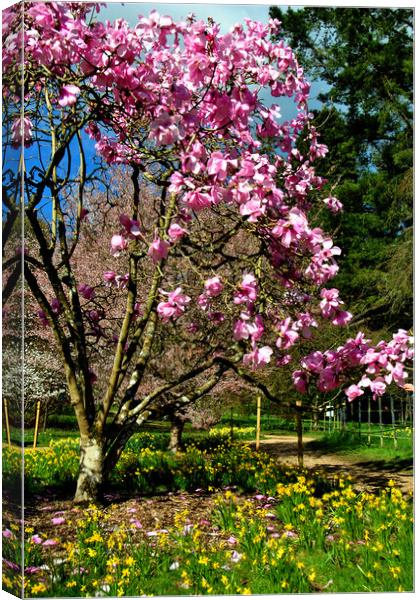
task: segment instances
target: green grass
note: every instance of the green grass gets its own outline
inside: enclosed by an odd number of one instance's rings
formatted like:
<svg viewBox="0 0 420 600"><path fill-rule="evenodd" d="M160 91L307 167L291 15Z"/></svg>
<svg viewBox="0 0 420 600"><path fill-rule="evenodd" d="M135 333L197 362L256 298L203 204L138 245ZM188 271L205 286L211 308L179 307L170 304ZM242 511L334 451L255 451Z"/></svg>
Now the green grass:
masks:
<svg viewBox="0 0 420 600"><path fill-rule="evenodd" d="M71 438L75 439L79 437L79 433L77 429L65 429L53 427L48 429L44 432L39 430L37 441L37 446L47 446L53 440L65 438ZM10 427L11 444L18 446L22 446L22 442L25 447L32 447L34 438L34 429L32 428L25 429L22 437L22 431L18 428ZM7 443L7 438L6 433L4 430L2 438L3 443Z"/></svg>
<svg viewBox="0 0 420 600"><path fill-rule="evenodd" d="M383 446L381 446L379 431L379 427L373 427L371 431L370 439L367 431L362 431L360 436L358 432L346 431L338 431L324 434L318 439L308 443L306 447L309 450L321 450L326 453L334 453L347 455L351 454L353 458L359 461L382 461L387 463L400 461L404 461L408 463L413 460L413 442L412 435L407 431L397 433L397 447L394 446L394 440L390 431L386 432L386 436L383 439Z"/></svg>

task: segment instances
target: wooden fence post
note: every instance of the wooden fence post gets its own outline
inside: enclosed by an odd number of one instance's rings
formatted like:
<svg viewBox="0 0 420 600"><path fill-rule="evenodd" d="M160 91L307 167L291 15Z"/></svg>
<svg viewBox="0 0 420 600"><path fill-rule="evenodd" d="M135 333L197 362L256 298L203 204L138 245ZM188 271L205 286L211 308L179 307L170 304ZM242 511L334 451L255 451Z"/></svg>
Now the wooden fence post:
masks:
<svg viewBox="0 0 420 600"><path fill-rule="evenodd" d="M8 445L9 449L11 447L10 428L9 424L8 405L8 400L4 398L4 414L5 420L6 432Z"/></svg>
<svg viewBox="0 0 420 600"><path fill-rule="evenodd" d="M257 396L257 416L256 437L256 449L258 452L260 444L260 439L261 419L261 396Z"/></svg>
<svg viewBox="0 0 420 600"><path fill-rule="evenodd" d="M298 461L299 467L303 467L303 439L302 416L302 401L299 399L296 403L296 419L297 439Z"/></svg>
<svg viewBox="0 0 420 600"><path fill-rule="evenodd" d="M379 416L380 436L380 447L382 448L384 444L383 433L383 423L382 404L382 399L380 395L378 397L378 406Z"/></svg>
<svg viewBox="0 0 420 600"><path fill-rule="evenodd" d="M368 444L370 447L371 441L371 398L369 395L368 400Z"/></svg>
<svg viewBox="0 0 420 600"><path fill-rule="evenodd" d="M38 432L39 426L40 410L41 404L39 400L37 403L36 411L36 415L35 426L34 435L33 448L36 448L37 442Z"/></svg>

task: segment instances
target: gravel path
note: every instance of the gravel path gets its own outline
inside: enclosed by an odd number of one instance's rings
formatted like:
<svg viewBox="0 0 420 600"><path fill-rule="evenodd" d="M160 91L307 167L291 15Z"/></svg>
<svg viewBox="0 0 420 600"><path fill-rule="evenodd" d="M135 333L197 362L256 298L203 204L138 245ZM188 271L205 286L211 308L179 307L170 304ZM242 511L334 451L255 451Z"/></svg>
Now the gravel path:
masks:
<svg viewBox="0 0 420 600"><path fill-rule="evenodd" d="M389 461L375 460L367 461L353 454L343 454L327 453L307 447L308 443L318 439L306 434L303 438L304 454L304 467L311 469L321 468L328 473L344 473L352 476L356 485L365 489L374 490L385 486L390 479L394 480L405 492L413 491L413 466L406 461ZM266 435L260 442L261 449L277 458L279 462L295 466L298 465L296 437L287 435Z"/></svg>

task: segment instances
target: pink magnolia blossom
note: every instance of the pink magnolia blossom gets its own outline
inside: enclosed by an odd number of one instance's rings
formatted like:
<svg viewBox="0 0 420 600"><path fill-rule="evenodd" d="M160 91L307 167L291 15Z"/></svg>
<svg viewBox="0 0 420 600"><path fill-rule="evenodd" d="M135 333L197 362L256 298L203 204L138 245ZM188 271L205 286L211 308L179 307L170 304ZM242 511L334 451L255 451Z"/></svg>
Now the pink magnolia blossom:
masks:
<svg viewBox="0 0 420 600"><path fill-rule="evenodd" d="M77 86L72 84L68 84L61 87L60 94L58 100L58 104L63 107L71 106L77 102L77 97L80 93L80 88Z"/></svg>
<svg viewBox="0 0 420 600"><path fill-rule="evenodd" d="M111 287L115 284L116 274L114 271L107 271L103 274L103 278L107 287Z"/></svg>
<svg viewBox="0 0 420 600"><path fill-rule="evenodd" d="M229 166L236 167L237 165L237 160L228 159L224 156L222 152L218 151L212 153L210 158L207 164L207 172L211 175L216 175L216 178L223 181L227 178Z"/></svg>
<svg viewBox="0 0 420 600"><path fill-rule="evenodd" d="M292 361L292 357L290 354L286 354L281 357L278 357L276 360L276 365L280 367L284 366L288 364Z"/></svg>
<svg viewBox="0 0 420 600"><path fill-rule="evenodd" d="M113 235L111 239L111 252L112 256L117 257L125 250L126 250L128 246L128 242L126 238L125 238L121 235L117 234L119 235Z"/></svg>
<svg viewBox="0 0 420 600"><path fill-rule="evenodd" d="M241 319L240 319L235 322L233 330L233 335L234 339L238 341L241 340L245 340L249 338L250 336L249 324L245 321Z"/></svg>
<svg viewBox="0 0 420 600"><path fill-rule="evenodd" d="M325 288L321 290L320 296L324 299L320 302L321 313L324 318L330 318L334 316L337 310L342 303L342 302L339 298L339 292L336 288L330 289L325 289Z"/></svg>
<svg viewBox="0 0 420 600"><path fill-rule="evenodd" d="M301 393L306 393L308 385L308 380L306 372L301 370L298 370L293 372L292 377L295 388Z"/></svg>
<svg viewBox="0 0 420 600"><path fill-rule="evenodd" d="M252 344L253 350L243 356L243 362L245 365L249 365L254 369L267 365L270 362L273 351L269 346L257 347L254 341Z"/></svg>
<svg viewBox="0 0 420 600"><path fill-rule="evenodd" d="M22 117L24 118L19 118L14 121L12 127L12 135L11 139L13 147L19 147L23 144L25 147L29 147L32 143L32 131L33 125L31 120L27 117Z"/></svg>
<svg viewBox="0 0 420 600"><path fill-rule="evenodd" d="M370 388L375 398L375 396L380 395L380 396L384 394L386 390L386 384L383 378L376 378L375 380L371 381L370 386Z"/></svg>
<svg viewBox="0 0 420 600"><path fill-rule="evenodd" d="M285 350L291 347L296 342L299 337L299 333L293 328L290 317L289 317L283 321L279 324L279 337L277 338L276 345L279 349Z"/></svg>
<svg viewBox="0 0 420 600"><path fill-rule="evenodd" d="M187 231L178 224L176 223L172 223L174 224L171 224L168 230L168 234L170 239L175 242L176 241L177 241L183 237L187 234Z"/></svg>
<svg viewBox="0 0 420 600"><path fill-rule="evenodd" d="M332 257L337 255L341 255L341 249L338 247L333 245L333 241L331 239L327 239L322 242L322 250L317 254L317 258L321 260L326 260Z"/></svg>
<svg viewBox="0 0 420 600"><path fill-rule="evenodd" d="M167 257L170 246L169 242L165 241L158 237L154 239L148 251L148 255L152 258L153 262L156 263L163 259Z"/></svg>
<svg viewBox="0 0 420 600"><path fill-rule="evenodd" d="M92 287L86 284L81 284L78 288L78 290L80 294L84 299L89 300L93 299L95 296L95 289Z"/></svg>
<svg viewBox="0 0 420 600"><path fill-rule="evenodd" d="M340 383L338 374L336 370L333 366L326 366L320 373L318 381L317 386L320 391L325 392L331 391L337 388Z"/></svg>
<svg viewBox="0 0 420 600"><path fill-rule="evenodd" d="M275 351L275 366L285 366L292 358L285 352L301 338L309 338L318 312L334 325L346 325L350 319L337 290L323 287L339 271L336 261L341 251L321 228L310 226L316 211L312 198L324 198L326 180L316 174L316 161L328 151L315 127L307 105L311 88L291 48L271 37L280 25L274 21L264 24L249 20L224 35L218 25L191 18L179 23L154 11L131 26L121 18L115 21L95 20L88 3L32 3L24 13L24 58L27 76L25 101L29 107L38 107L33 124L28 117L11 120L12 145L30 144L48 129L42 73L48 72L54 94L53 107L62 109L65 129L75 137L84 130L81 141L96 151L102 161L128 171L135 167L171 195L164 200L165 214L156 214L156 221L168 220L168 240L161 239L148 217L155 207L160 212L159 202L146 208L141 221L121 213L120 230L111 238L111 254L117 258L130 246L137 250L149 235L155 237L147 253L156 264L168 256L170 246L188 234L182 225L189 224L192 240L186 246L201 272L187 275L192 289L202 277L205 289L195 300L215 329L218 324L231 318L221 334L251 345L242 360L253 369L269 364ZM374 345L360 334L335 349L313 351L301 360L301 367L292 374L295 387L305 393L312 384L324 392L343 386L349 399L367 390L377 397L392 383L403 386L407 376L404 365L413 358L412 338L402 329L389 341ZM102 289L95 311L82 309L88 331L113 345L124 299ZM240 243L247 244L248 233L256 240L261 256L260 283L249 271L236 281L234 260L220 260L220 271L209 273L216 261L205 255L211 235L229 245L231 229L240 264L251 270L254 252L251 243L249 257L241 256ZM4 14L4 72L7 79L15 81L17 33L22 14L13 7ZM162 294L157 310L163 322L173 322L184 314L191 299L179 288ZM267 107L266 97L291 98L296 109L290 119L281 122L279 102ZM131 277L109 270L103 274L105 286L125 290ZM150 265L139 265L139 295L142 302L147 301ZM342 203L330 193L322 202L333 212L341 211ZM221 356L231 345L228 339L211 339ZM78 288L81 297L92 301L95 290L85 283ZM175 260L180 254L181 242L174 250L173 271L162 275L177 279ZM68 160L63 136L64 159L57 166L57 173L65 173ZM70 185L58 191L63 200L73 192ZM6 88L6 104L15 102L11 87ZM60 302L52 300L51 311L60 315ZM183 324L187 331L197 331L201 324ZM233 290L229 310L227 293L216 299L225 289ZM142 311L136 302L132 316L134 320ZM202 335L213 335L207 322ZM47 316L41 311L38 316L47 325ZM319 301L313 290L322 286ZM86 215L81 207L80 220Z"/></svg>
<svg viewBox="0 0 420 600"><path fill-rule="evenodd" d="M172 292L168 293L161 290L161 294L169 296L166 302L160 302L157 307L157 312L164 322L168 322L170 319L175 320L183 314L187 305L191 299L190 297L182 293L182 288L178 287Z"/></svg>
<svg viewBox="0 0 420 600"><path fill-rule="evenodd" d="M323 288L320 294L323 299L320 302L321 313L323 317L331 320L334 325L342 326L347 324L352 319L352 315L349 311L344 311L339 308L343 303L339 298L339 291L334 288L330 289Z"/></svg>
<svg viewBox="0 0 420 600"><path fill-rule="evenodd" d="M261 315L256 315L254 322L251 321L249 315L245 313L241 313L241 319L237 320L234 325L233 334L235 340L247 339L251 338L255 342L259 340L262 336L264 332L264 327L263 320Z"/></svg>
<svg viewBox="0 0 420 600"><path fill-rule="evenodd" d="M197 304L199 305L201 309L205 311L209 310L211 304L210 297L205 293L202 294L197 297Z"/></svg>
<svg viewBox="0 0 420 600"><path fill-rule="evenodd" d="M359 386L353 384L353 385L349 386L345 391L345 393L349 401L353 401L356 398L364 394L364 392Z"/></svg>
<svg viewBox="0 0 420 600"><path fill-rule="evenodd" d="M336 213L342 211L343 207L342 203L336 198L330 195L326 198L322 200L328 207L332 212Z"/></svg>
<svg viewBox="0 0 420 600"><path fill-rule="evenodd" d="M331 320L331 321L334 325L343 326L347 325L352 319L353 317L352 313L351 313L347 311L337 311L335 315Z"/></svg>
<svg viewBox="0 0 420 600"><path fill-rule="evenodd" d="M206 294L211 297L217 297L222 291L224 287L222 282L221 281L219 276L215 276L206 280L204 286Z"/></svg>
<svg viewBox="0 0 420 600"><path fill-rule="evenodd" d="M193 210L198 211L208 208L212 205L212 201L211 197L208 193L204 193L197 190L195 190L186 194L183 199L185 203L189 208Z"/></svg>
<svg viewBox="0 0 420 600"><path fill-rule="evenodd" d="M124 274L126 275L117 275L115 278L115 286L119 289L126 289L128 284L129 278L129 273Z"/></svg>
<svg viewBox="0 0 420 600"><path fill-rule="evenodd" d="M262 204L260 200L256 199L253 199L240 206L240 214L243 216L247 216L248 218L247 220L254 223L258 221L260 217L264 214L266 210L266 206Z"/></svg>
<svg viewBox="0 0 420 600"><path fill-rule="evenodd" d="M176 193L180 192L184 185L186 185L187 181L188 181L181 173L177 172L176 172L171 175L170 180L171 183L168 189L170 193Z"/></svg>
<svg viewBox="0 0 420 600"><path fill-rule="evenodd" d="M279 238L283 246L289 248L292 243L299 240L307 232L308 224L305 214L299 209L293 208L289 211L288 220L280 219L277 224L272 230L272 234L275 238Z"/></svg>
<svg viewBox="0 0 420 600"><path fill-rule="evenodd" d="M119 219L121 224L125 229L127 234L131 239L135 239L141 236L140 226L138 221L131 219L125 214L120 214Z"/></svg>
<svg viewBox="0 0 420 600"><path fill-rule="evenodd" d="M312 332L310 328L313 327L318 327L317 323L310 313L306 312L307 313L300 313L298 319L295 323L296 327L301 330L301 335L306 339L312 338Z"/></svg>
<svg viewBox="0 0 420 600"><path fill-rule="evenodd" d="M192 173L197 175L204 169L204 165L202 161L205 160L206 154L205 148L200 142L196 141L193 145L191 150L187 153L183 153L181 158L182 164L182 169L183 173Z"/></svg>
<svg viewBox="0 0 420 600"><path fill-rule="evenodd" d="M240 285L238 291L235 293L233 302L236 304L240 304L246 302L254 302L257 297L257 283L254 275L250 274L245 274Z"/></svg>
<svg viewBox="0 0 420 600"><path fill-rule="evenodd" d="M149 139L155 141L157 145L171 145L180 139L182 135L179 128L173 118L168 113L164 112L152 122L150 130Z"/></svg>
<svg viewBox="0 0 420 600"><path fill-rule="evenodd" d="M50 521L55 525L60 525L65 523L66 521L64 517L55 517Z"/></svg>
<svg viewBox="0 0 420 600"><path fill-rule="evenodd" d="M306 369L315 373L321 373L325 365L325 361L324 356L321 351L315 351L303 358L301 363Z"/></svg>
<svg viewBox="0 0 420 600"><path fill-rule="evenodd" d="M407 372L404 371L402 364L398 362L394 365L388 363L386 366L387 371L390 371L383 377L388 385L393 381L402 388L405 384L405 380L408 376Z"/></svg>

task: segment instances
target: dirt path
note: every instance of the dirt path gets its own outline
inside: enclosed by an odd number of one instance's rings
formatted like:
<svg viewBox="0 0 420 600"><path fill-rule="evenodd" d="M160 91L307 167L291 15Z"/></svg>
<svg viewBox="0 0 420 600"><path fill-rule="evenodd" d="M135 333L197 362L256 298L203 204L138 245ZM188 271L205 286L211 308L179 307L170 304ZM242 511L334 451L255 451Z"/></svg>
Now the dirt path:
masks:
<svg viewBox="0 0 420 600"><path fill-rule="evenodd" d="M387 461L376 460L368 461L360 459L354 455L328 453L308 447L308 443L318 439L306 434L303 438L304 452L304 467L311 469L321 468L328 473L341 473L351 475L356 485L372 491L385 486L390 479L394 480L397 486L402 488L406 492L413 491L413 473L412 465L407 464L407 461ZM281 435L267 435L260 442L261 449L277 458L279 462L295 466L298 464L297 453L297 444L295 436Z"/></svg>

